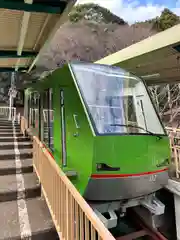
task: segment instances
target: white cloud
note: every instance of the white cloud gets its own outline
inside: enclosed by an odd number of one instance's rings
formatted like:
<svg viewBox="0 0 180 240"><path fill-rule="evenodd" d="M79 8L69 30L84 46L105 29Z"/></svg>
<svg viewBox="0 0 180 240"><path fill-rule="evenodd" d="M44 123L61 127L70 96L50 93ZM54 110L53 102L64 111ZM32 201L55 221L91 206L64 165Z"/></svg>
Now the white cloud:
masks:
<svg viewBox="0 0 180 240"><path fill-rule="evenodd" d="M165 5L151 4L141 5L139 1L137 0L88 0L78 0L77 3L95 3L107 8L115 14L121 17L125 20L129 22L130 24L135 22L136 21L142 21L153 18L160 15L162 11L166 7ZM177 14L180 15L180 0L177 0L176 5L177 6L171 9L171 10Z"/></svg>
<svg viewBox="0 0 180 240"><path fill-rule="evenodd" d="M160 15L162 11L164 8L164 6L152 5L148 4L150 5L143 6L133 7L131 5L124 7L121 11L120 17L121 15L122 17L122 18L126 20L130 23L134 23L136 21L142 21L153 18Z"/></svg>
<svg viewBox="0 0 180 240"><path fill-rule="evenodd" d="M179 16L180 16L180 7L171 9L173 12Z"/></svg>

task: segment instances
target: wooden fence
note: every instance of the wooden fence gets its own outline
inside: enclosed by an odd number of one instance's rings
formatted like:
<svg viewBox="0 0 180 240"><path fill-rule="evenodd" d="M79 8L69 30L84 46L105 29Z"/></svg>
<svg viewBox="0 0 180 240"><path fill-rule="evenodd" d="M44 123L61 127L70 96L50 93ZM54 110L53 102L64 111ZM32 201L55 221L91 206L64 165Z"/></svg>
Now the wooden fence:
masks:
<svg viewBox="0 0 180 240"><path fill-rule="evenodd" d="M114 240L114 238L94 212L73 185L64 173L59 167L49 153L42 143L40 142L38 138L34 136L33 139L33 165L37 175L40 181L42 186L42 190L51 213L54 222L59 235L60 239L71 240Z"/></svg>
<svg viewBox="0 0 180 240"><path fill-rule="evenodd" d="M51 214L53 220L58 233L61 240L115 240L115 239L90 207L64 173L56 163L53 158L45 147L36 136L33 136L33 166L38 177L42 187L42 191L45 198ZM27 121L23 116L21 119L21 129L22 133L29 132L27 128Z"/></svg>
<svg viewBox="0 0 180 240"><path fill-rule="evenodd" d="M25 135L25 131L29 130L28 129L28 124L26 119L22 116L20 122L21 131L23 134L24 135Z"/></svg>
<svg viewBox="0 0 180 240"><path fill-rule="evenodd" d="M174 162L176 174L176 178L179 178L180 176L180 129L176 128L172 128L168 127L166 129L168 133L170 142L171 151L171 155L172 159Z"/></svg>

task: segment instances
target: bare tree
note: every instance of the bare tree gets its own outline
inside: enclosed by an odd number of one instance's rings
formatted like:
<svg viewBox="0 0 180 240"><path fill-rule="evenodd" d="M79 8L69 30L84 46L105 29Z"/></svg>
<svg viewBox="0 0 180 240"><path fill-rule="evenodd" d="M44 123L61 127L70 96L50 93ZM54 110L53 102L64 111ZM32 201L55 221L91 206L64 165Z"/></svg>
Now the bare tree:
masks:
<svg viewBox="0 0 180 240"><path fill-rule="evenodd" d="M180 85L179 83L177 84L166 84L157 86L153 86L149 87L151 94L157 109L165 125L172 126L178 126L179 124L179 120L178 118L180 114Z"/></svg>
<svg viewBox="0 0 180 240"><path fill-rule="evenodd" d="M144 39L156 33L149 28L144 28L139 26L119 25L115 23L99 23L91 21L82 20L82 21L76 23L66 22L58 31L48 47L39 60L36 67L42 66L50 69L54 69L64 64L64 63L75 59L83 61L88 61L93 62L122 49L126 47Z"/></svg>

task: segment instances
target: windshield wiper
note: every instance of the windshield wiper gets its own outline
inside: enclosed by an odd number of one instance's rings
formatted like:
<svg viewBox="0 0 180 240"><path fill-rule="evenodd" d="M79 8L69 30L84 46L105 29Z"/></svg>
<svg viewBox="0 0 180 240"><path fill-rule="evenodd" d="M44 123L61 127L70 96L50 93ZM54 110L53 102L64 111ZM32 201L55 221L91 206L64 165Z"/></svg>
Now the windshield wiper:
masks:
<svg viewBox="0 0 180 240"><path fill-rule="evenodd" d="M163 139L161 138L163 137L150 131L140 126L128 124L110 124L110 126L118 126L122 127L120 126L125 127L132 127L143 130L150 134L150 135L158 137L159 139Z"/></svg>

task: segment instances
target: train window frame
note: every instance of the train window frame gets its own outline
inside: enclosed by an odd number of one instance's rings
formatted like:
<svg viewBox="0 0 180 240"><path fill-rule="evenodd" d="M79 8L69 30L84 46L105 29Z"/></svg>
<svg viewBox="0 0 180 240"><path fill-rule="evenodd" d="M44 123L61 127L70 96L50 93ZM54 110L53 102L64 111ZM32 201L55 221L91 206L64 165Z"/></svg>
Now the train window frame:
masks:
<svg viewBox="0 0 180 240"><path fill-rule="evenodd" d="M30 125L33 129L34 127L34 110L33 112L34 106L34 98L33 100L34 96L34 92L33 90L30 94Z"/></svg>
<svg viewBox="0 0 180 240"><path fill-rule="evenodd" d="M70 64L69 63L69 67L73 77L73 80L77 89L82 103L88 119L89 123L94 134L95 135L99 136L98 135L102 136L107 135L147 135L149 136L151 134L147 130L143 132L137 132L139 133L133 132L102 132L102 133L98 131L95 121L89 108L89 104L87 103L87 99L85 98L83 90L82 91L78 78L77 80L76 71L74 68L74 64L76 66L81 64L83 69L83 66L85 71L88 65L92 65L94 64L85 63L81 62L81 63L74 62ZM151 108L151 113L153 110L153 114L157 116L156 117L157 129L159 126L159 132L154 132L154 134L157 134L163 136L167 136L167 133L158 114L153 102L150 96L149 92L145 83L144 80L127 71L123 70L123 69L112 66L100 65L106 68L108 67L113 70L117 68L118 74L123 73L127 75L129 79L132 78L134 79L143 86L144 90L144 95L147 99L145 100L149 101L149 105Z"/></svg>
<svg viewBox="0 0 180 240"><path fill-rule="evenodd" d="M43 138L42 140L44 143L48 148L51 152L54 152L54 130L53 132L54 126L54 120L53 99L53 88L47 88L49 89L45 89L42 93L42 97L43 99L45 95L43 94L47 94L47 107L48 108L44 109L44 104L42 107L42 118L41 116L43 123ZM45 126L44 117L44 110L47 110L47 124L48 134L47 132L48 136L47 141L45 141L44 134L44 124ZM50 128L50 121L51 123L50 119L51 119L50 115L50 111L52 111L53 113L53 115L52 128ZM51 135L53 139L53 144L51 144Z"/></svg>
<svg viewBox="0 0 180 240"><path fill-rule="evenodd" d="M48 93L48 118L49 124L51 121L51 128L48 129L50 129L49 134L49 147L52 152L54 151L54 129L53 131L54 127L54 117L53 102L53 88L49 88ZM53 145L51 142L51 135L53 139ZM52 113L52 122L51 119L51 111Z"/></svg>

